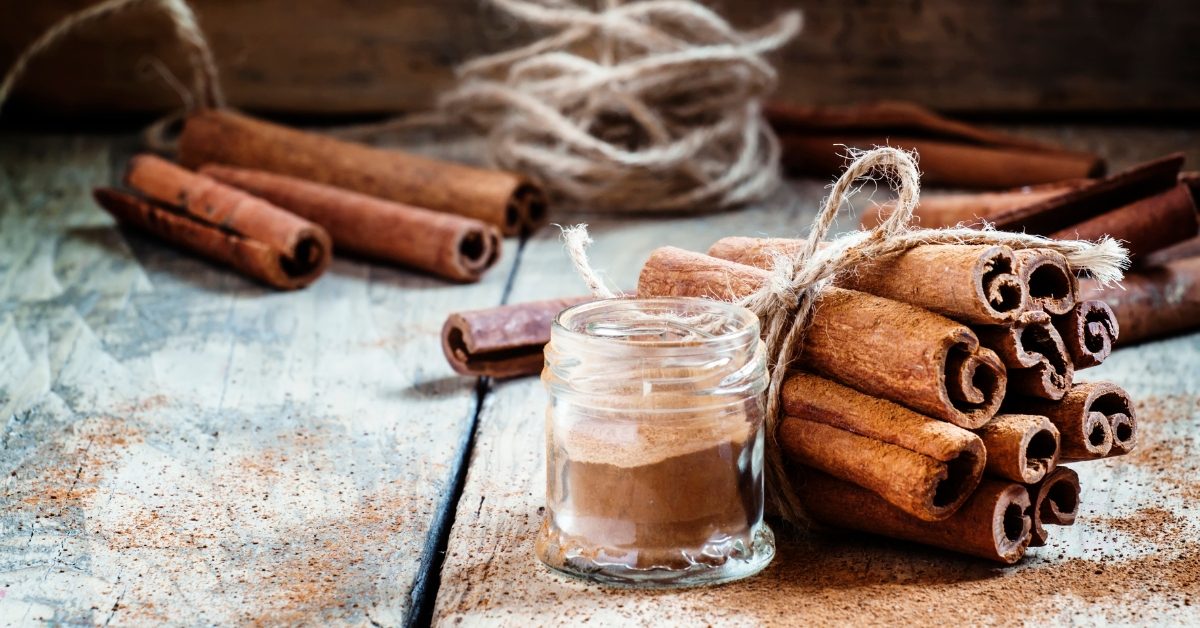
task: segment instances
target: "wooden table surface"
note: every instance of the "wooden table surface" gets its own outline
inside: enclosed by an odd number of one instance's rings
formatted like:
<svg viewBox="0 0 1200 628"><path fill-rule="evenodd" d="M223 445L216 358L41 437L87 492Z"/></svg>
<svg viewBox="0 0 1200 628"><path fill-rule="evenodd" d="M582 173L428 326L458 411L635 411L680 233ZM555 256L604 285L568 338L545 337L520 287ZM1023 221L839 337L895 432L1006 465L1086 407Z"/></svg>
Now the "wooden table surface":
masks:
<svg viewBox="0 0 1200 628"><path fill-rule="evenodd" d="M1141 448L1129 457L1078 465L1084 488L1080 523L1053 530L1050 543L1009 568L885 539L780 529L775 564L754 579L715 588L662 592L605 589L549 573L531 554L543 498L543 390L536 378L496 383L455 376L442 359L437 332L449 311L583 292L551 227L522 242L508 240L502 262L476 286L451 285L399 269L338 258L324 277L302 292L276 293L139 235L120 231L88 197L91 186L115 182L136 144L131 137L44 137L0 136L0 472L0 625L415 624L624 624L943 623L1197 623L1200 615L1200 333L1126 349L1082 377L1115 379L1135 397L1142 430ZM631 286L648 251L664 243L701 250L722 235L796 235L804 230L824 190L822 182L794 182L768 202L742 211L689 218L615 219L587 216L596 239L591 257L616 286ZM1195 168L1200 131L1067 127L1016 129L1107 154L1116 168L1172 150L1188 149ZM427 145L416 149L452 153L463 146Z"/></svg>

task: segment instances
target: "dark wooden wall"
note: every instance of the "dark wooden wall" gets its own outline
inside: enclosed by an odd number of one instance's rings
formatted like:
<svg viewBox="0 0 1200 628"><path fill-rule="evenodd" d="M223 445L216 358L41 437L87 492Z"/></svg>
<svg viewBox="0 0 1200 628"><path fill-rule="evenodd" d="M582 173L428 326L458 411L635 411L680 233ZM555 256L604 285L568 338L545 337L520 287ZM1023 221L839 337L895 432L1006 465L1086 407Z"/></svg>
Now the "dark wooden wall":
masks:
<svg viewBox="0 0 1200 628"><path fill-rule="evenodd" d="M1059 113L1185 112L1200 110L1200 3L1196 0L808 0L720 0L714 4L740 26L755 26L784 8L802 8L807 22L801 37L777 57L783 78L779 96L796 102L839 103L884 98L909 99L952 112ZM521 41L530 34L475 0L191 0L218 58L223 84L233 104L246 108L278 112L329 114L377 113L423 108L453 80L452 67L470 57ZM89 111L161 111L178 105L178 98L145 66L154 57L186 79L186 71L164 19L147 8L102 20L39 59L16 93L23 106L62 114ZM18 51L60 16L95 0L0 0L0 68L7 68Z"/></svg>

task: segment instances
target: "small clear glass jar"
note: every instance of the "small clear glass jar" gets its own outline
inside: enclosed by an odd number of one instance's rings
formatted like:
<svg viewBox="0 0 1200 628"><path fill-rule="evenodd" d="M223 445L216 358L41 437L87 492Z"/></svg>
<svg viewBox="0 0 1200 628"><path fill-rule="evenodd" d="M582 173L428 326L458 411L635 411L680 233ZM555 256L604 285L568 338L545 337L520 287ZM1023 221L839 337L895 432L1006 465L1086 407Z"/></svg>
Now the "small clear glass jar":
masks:
<svg viewBox="0 0 1200 628"><path fill-rule="evenodd" d="M687 586L723 582L747 577L761 571L775 555L774 536L763 520L763 415L767 375L757 316L741 306L708 300L683 298L609 299L575 306L560 313L553 325L542 378L550 397L546 416L547 504L536 546L538 558L557 571L602 582L652 587Z"/></svg>

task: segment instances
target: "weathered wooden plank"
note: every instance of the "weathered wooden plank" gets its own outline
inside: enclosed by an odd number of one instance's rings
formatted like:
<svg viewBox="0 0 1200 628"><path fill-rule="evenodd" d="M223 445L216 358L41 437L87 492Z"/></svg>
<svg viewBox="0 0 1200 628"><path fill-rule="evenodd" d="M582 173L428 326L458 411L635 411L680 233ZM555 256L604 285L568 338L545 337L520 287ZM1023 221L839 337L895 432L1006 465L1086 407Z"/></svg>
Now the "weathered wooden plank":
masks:
<svg viewBox="0 0 1200 628"><path fill-rule="evenodd" d="M1100 3L1074 0L1053 3L937 0L844 2L823 0L805 2L806 30L778 59L781 97L800 103L841 103L888 98L911 99L939 109L983 111L1195 111L1200 105L1200 68L1194 62L1193 34L1200 26L1200 14L1190 0ZM234 2L191 0L214 50L231 103L243 107L295 112L344 113L386 112L427 107L453 81L452 68L468 58L528 40L529 31L476 0L385 2L334 0ZM154 59L186 82L187 68L163 18L141 8L133 14L104 20L35 63L19 95L29 104L71 112L160 111L179 106L179 98L145 60ZM6 68L21 48L59 17L93 0L44 0L40 2L9 2L0 25L0 68ZM710 3L741 27L755 27L795 3L785 0L724 1Z"/></svg>
<svg viewBox="0 0 1200 628"><path fill-rule="evenodd" d="M554 574L540 564L532 552L544 498L544 391L536 379L500 383L484 404L463 496L460 500L442 574L435 619L446 624L540 625L561 622L607 625L691 625L967 623L1194 623L1200 620L1200 513L1190 505L1200 494L1200 379L1200 333L1120 351L1099 368L1081 373L1081 378L1112 379L1124 384L1136 400L1143 433L1140 450L1127 458L1076 465L1084 484L1082 516L1075 527L1052 528L1049 546L1032 550L1024 563L1009 569L902 542L858 536L780 529L778 558L766 572L750 580L714 588L664 592L604 588ZM824 192L820 184L799 184L761 208L689 221L594 221L592 259L618 285L630 285L650 249L663 243L701 250L722 234L788 235L798 232ZM512 301L582 292L583 286L570 269L553 234L542 234L527 246L514 283ZM1124 147L1117 150L1117 165L1153 156L1168 131L1135 149ZM1083 137L1102 146L1123 135ZM1074 128L1057 131L1073 137Z"/></svg>
<svg viewBox="0 0 1200 628"><path fill-rule="evenodd" d="M138 235L123 233L87 198L91 185L110 182L125 153L110 151L109 141L7 137L0 141L0 299L0 472L0 625L47 622L95 624L372 623L399 625L410 619L434 550L431 534L449 511L452 487L475 418L475 383L454 376L440 358L437 333L449 309L498 304L515 256L515 241L499 267L476 286L454 286L399 270L338 258L325 276L303 292L276 293Z"/></svg>

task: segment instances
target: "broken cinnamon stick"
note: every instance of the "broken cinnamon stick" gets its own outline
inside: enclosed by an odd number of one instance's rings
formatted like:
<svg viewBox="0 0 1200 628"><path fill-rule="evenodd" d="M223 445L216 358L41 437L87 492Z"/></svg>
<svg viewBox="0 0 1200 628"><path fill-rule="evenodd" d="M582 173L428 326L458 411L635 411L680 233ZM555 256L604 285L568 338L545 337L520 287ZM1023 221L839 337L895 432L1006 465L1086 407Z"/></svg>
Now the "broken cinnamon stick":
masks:
<svg viewBox="0 0 1200 628"><path fill-rule="evenodd" d="M549 341L552 322L563 309L595 299L591 295L516 304L450 314L444 325L441 334L443 352L451 367L461 375L507 378L536 374L541 372L544 360L543 348Z"/></svg>
<svg viewBox="0 0 1200 628"><path fill-rule="evenodd" d="M824 290L814 307L802 350L804 368L831 378L868 394L897 402L919 412L970 429L980 427L995 414L1005 390L1005 369L994 352L982 347L972 330L947 318L911 305L847 289L832 287ZM752 294L767 281L768 271L671 247L656 249L639 274L639 296L683 296L734 299Z"/></svg>
<svg viewBox="0 0 1200 628"><path fill-rule="evenodd" d="M1015 260L1012 250L1005 246L925 245L915 247L903 253L859 265L853 274L838 278L837 285L918 306L962 322L999 325L1013 321L1022 310L1026 296L1025 286L1014 272ZM727 237L715 242L707 253L711 256L770 270L779 255L792 256L799 252L805 241L799 239Z"/></svg>
<svg viewBox="0 0 1200 628"><path fill-rule="evenodd" d="M1045 528L1046 524L1066 526L1073 525L1079 508L1080 484L1077 473L1069 468L1060 466L1051 471L1043 480L1029 488L1032 503L1031 516L1032 514L1031 546L1045 546L1049 534Z"/></svg>
<svg viewBox="0 0 1200 628"><path fill-rule="evenodd" d="M820 470L873 491L892 505L919 519L932 521L946 518L961 506L979 483L985 464L984 443L975 434L951 424L923 416L894 403L872 397L811 373L794 373L788 377L781 391L783 409L787 416L781 424L777 436L780 445L791 460Z"/></svg>
<svg viewBox="0 0 1200 628"><path fill-rule="evenodd" d="M496 262L501 250L501 236L498 229L479 220L422 209L326 185L266 172L210 164L201 168L200 173L243 190L325 227L339 251L347 251L375 259L405 265L456 281L474 282Z"/></svg>
<svg viewBox="0 0 1200 628"><path fill-rule="evenodd" d="M1059 431L1045 416L1017 414L999 414L976 432L983 441L986 451L986 471L994 476L1026 484L1036 483L1057 465L1059 454Z"/></svg>
<svg viewBox="0 0 1200 628"><path fill-rule="evenodd" d="M1102 300L1110 306L1120 324L1119 346L1125 346L1200 328L1200 256L1173 261L1160 266L1140 269L1134 272L1127 273L1121 285L1103 286L1094 280L1086 279L1081 283L1080 293L1083 298Z"/></svg>
<svg viewBox="0 0 1200 628"><path fill-rule="evenodd" d="M1122 241L1133 257L1140 257L1195 236L1200 230L1200 218L1192 191L1186 184L1179 184L1163 192L1133 202L1050 234L1052 238L1067 239L1096 240L1106 235Z"/></svg>
<svg viewBox="0 0 1200 628"><path fill-rule="evenodd" d="M280 289L295 289L304 287L319 277L329 263L328 249L314 244L308 250L321 252L320 257L288 257L279 249L263 241L251 238L188 214L181 209L113 189L100 188L93 191L96 202L116 219L119 224L144 231L166 242L233 269L246 276Z"/></svg>
<svg viewBox="0 0 1200 628"><path fill-rule="evenodd" d="M1045 249L1018 249L1013 252L1016 262L1016 273L1025 287L1025 310L1040 310L1053 315L1067 314L1074 306L1078 289L1078 281L1065 257L1056 251Z"/></svg>
<svg viewBox="0 0 1200 628"><path fill-rule="evenodd" d="M1011 397L1005 400L1005 408L1014 411L1046 416L1060 431L1061 460L1088 460L1126 453L1135 446L1137 435L1132 403L1124 390L1110 382L1077 382L1060 401L1048 401L1030 398ZM1121 441L1120 447L1114 451L1114 443L1117 439Z"/></svg>
<svg viewBox="0 0 1200 628"><path fill-rule="evenodd" d="M952 516L940 521L930 522L915 518L888 503L872 492L815 470L797 469L792 483L808 514L818 522L834 528L854 530L928 545L1009 564L1017 562L1023 555L1030 541L1032 523L1029 513L1031 502L1027 490L1020 484L984 479L969 499Z"/></svg>
<svg viewBox="0 0 1200 628"><path fill-rule="evenodd" d="M1077 303L1071 311L1064 315L1053 317L1053 322L1076 370L1099 365L1111 354L1112 349L1120 334L1120 328L1114 311L1102 300L1089 300Z"/></svg>
<svg viewBox="0 0 1200 628"><path fill-rule="evenodd" d="M1050 315L1036 310L1023 313L1010 327L980 327L975 330L982 345L994 351L1006 366L1008 375L1008 389L1011 393L1053 400L1061 399L1071 387L1074 369L1066 348L1057 330L1052 324Z"/></svg>
<svg viewBox="0 0 1200 628"><path fill-rule="evenodd" d="M507 236L539 227L546 220L546 199L540 188L516 174L472 167L391 150L380 149L269 123L227 110L205 109L189 115L179 141L181 162L191 167L216 163L274 172L347 189L414 206L471 217L496 226Z"/></svg>

